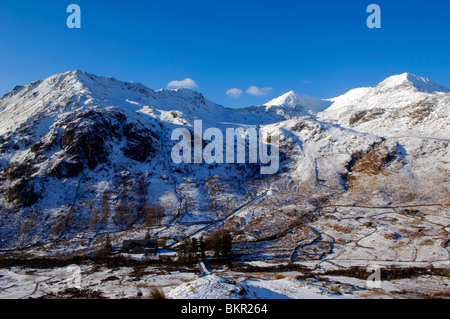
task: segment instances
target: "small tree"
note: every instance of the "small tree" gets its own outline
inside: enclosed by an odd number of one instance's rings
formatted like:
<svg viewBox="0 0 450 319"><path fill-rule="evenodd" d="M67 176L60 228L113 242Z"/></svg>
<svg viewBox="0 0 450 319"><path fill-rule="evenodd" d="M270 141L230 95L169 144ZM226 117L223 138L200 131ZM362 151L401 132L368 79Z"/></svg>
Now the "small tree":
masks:
<svg viewBox="0 0 450 319"><path fill-rule="evenodd" d="M150 291L150 298L153 299L167 299L166 295L164 291L161 287L152 287Z"/></svg>
<svg viewBox="0 0 450 319"><path fill-rule="evenodd" d="M185 262L189 262L190 260L190 242L188 238L187 238L178 246L177 251L178 261L183 263Z"/></svg>
<svg viewBox="0 0 450 319"><path fill-rule="evenodd" d="M206 258L206 249L207 245L205 241L204 242L203 237L201 237L199 246L200 246L201 259L204 261Z"/></svg>
<svg viewBox="0 0 450 319"><path fill-rule="evenodd" d="M94 260L100 260L104 259L108 257L112 254L113 250L113 249L109 235L108 235L102 247L96 252L95 253L93 257Z"/></svg>
<svg viewBox="0 0 450 319"><path fill-rule="evenodd" d="M196 261L199 248L198 240L195 238L191 238L193 239L185 238L182 244L180 244L177 250L178 260L181 262L185 262L190 263Z"/></svg>
<svg viewBox="0 0 450 319"><path fill-rule="evenodd" d="M191 248L190 246L191 259L195 259L197 258L198 246L198 241L195 237L191 239Z"/></svg>
<svg viewBox="0 0 450 319"><path fill-rule="evenodd" d="M219 259L226 261L230 259L232 255L232 237L230 233L228 232L224 232L220 234L217 234L215 237L214 256Z"/></svg>
<svg viewBox="0 0 450 319"><path fill-rule="evenodd" d="M150 227L155 225L157 226L161 225L162 220L165 215L165 210L163 206L159 205L151 205L147 203L141 208L141 213L145 218L145 225L146 227Z"/></svg>

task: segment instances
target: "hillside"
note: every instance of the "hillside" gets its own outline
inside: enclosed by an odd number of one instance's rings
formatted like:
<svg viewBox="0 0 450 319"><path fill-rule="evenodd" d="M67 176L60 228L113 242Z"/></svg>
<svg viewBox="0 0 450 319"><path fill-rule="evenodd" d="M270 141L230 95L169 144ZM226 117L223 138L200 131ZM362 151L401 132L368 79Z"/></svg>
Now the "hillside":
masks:
<svg viewBox="0 0 450 319"><path fill-rule="evenodd" d="M264 105L231 110L211 102L199 93L189 90L153 90L133 81L127 83L74 70L15 89L0 99L0 212L0 248L2 253L32 256L57 256L92 252L102 245L107 235L113 234L113 244L118 246L125 238L142 238L147 235L173 242L190 235L209 237L222 228L234 233L235 259L243 261L285 262L317 269L338 269L352 265L366 265L372 262L409 266L449 267L449 139L450 91L421 77L405 74L391 77L373 88L359 88L331 100L321 100L290 92ZM260 163L222 164L173 164L170 151L177 142L170 139L174 128L185 128L192 132L195 120L203 120L203 128L260 128L263 133L280 131L280 169L276 175L261 175Z"/></svg>

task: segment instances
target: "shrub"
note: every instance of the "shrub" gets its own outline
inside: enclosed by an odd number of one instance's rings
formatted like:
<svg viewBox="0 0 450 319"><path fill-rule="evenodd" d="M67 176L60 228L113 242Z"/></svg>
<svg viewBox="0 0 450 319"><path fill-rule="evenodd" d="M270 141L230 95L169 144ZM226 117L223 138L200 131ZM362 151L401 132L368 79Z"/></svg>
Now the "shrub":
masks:
<svg viewBox="0 0 450 319"><path fill-rule="evenodd" d="M338 286L334 285L332 286L330 286L329 289L330 293L338 295L339 295L343 294L341 293Z"/></svg>
<svg viewBox="0 0 450 319"><path fill-rule="evenodd" d="M233 241L231 234L228 232L224 232L220 234L216 234L215 238L214 255L217 258L225 261L230 259L232 255L232 239Z"/></svg>
<svg viewBox="0 0 450 319"><path fill-rule="evenodd" d="M127 229L131 228L136 221L137 219L137 214L135 214L136 210L136 204L131 202L119 201L116 205L116 214L114 218L115 223L123 229Z"/></svg>
<svg viewBox="0 0 450 319"><path fill-rule="evenodd" d="M275 279L278 280L284 279L286 277L283 275L278 273L275 275Z"/></svg>
<svg viewBox="0 0 450 319"><path fill-rule="evenodd" d="M165 210L163 206L159 205L151 205L147 203L141 208L140 215L145 217L145 225L146 227L150 227L154 225L158 225L157 226L161 225L162 219L164 218L165 214Z"/></svg>
<svg viewBox="0 0 450 319"><path fill-rule="evenodd" d="M153 299L167 299L167 298L164 291L161 287L155 287L157 286L150 288L150 298Z"/></svg>
<svg viewBox="0 0 450 319"><path fill-rule="evenodd" d="M195 259L195 254L192 250L192 247L191 242L188 237L178 246L177 251L178 261L182 263L186 263L193 262Z"/></svg>
<svg viewBox="0 0 450 319"><path fill-rule="evenodd" d="M113 250L113 248L109 237L108 236L103 246L99 250L94 253L93 258L95 261L99 261L103 260L107 258L112 254Z"/></svg>

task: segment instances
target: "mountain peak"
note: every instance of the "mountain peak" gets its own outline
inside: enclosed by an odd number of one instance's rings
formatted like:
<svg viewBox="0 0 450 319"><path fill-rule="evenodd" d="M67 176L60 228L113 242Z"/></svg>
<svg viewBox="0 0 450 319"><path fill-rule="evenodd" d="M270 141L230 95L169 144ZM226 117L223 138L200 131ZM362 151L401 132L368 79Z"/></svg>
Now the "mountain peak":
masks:
<svg viewBox="0 0 450 319"><path fill-rule="evenodd" d="M401 74L392 76L386 79L378 85L378 88L391 89L397 89L401 87L404 87L427 93L444 92L450 92L450 90L440 85L433 82L427 78L418 76L407 72Z"/></svg>
<svg viewBox="0 0 450 319"><path fill-rule="evenodd" d="M18 87L4 96L0 101L1 120L8 123L8 127L0 128L0 134L17 129L23 123L32 119L47 116L57 117L63 112L70 112L76 109L101 108L113 107L134 113L139 112L147 108L152 108L164 111L179 111L190 116L198 116L200 111L204 116L212 117L223 111L223 107L206 99L201 93L186 89L155 91L137 82L124 82L113 78L94 75L78 69L53 75L43 80L36 81L23 87Z"/></svg>
<svg viewBox="0 0 450 319"><path fill-rule="evenodd" d="M79 69L75 69L77 70L67 71L62 73L56 74L50 77L49 79L56 77L59 78L75 78L81 80L85 78L86 78L87 75L91 75ZM93 76L92 74L91 76Z"/></svg>
<svg viewBox="0 0 450 319"><path fill-rule="evenodd" d="M270 101L263 106L270 107L278 107L299 109L306 110L311 110L317 112L323 111L327 107L331 104L329 101L318 99L307 95L299 94L293 91L289 91L281 96Z"/></svg>

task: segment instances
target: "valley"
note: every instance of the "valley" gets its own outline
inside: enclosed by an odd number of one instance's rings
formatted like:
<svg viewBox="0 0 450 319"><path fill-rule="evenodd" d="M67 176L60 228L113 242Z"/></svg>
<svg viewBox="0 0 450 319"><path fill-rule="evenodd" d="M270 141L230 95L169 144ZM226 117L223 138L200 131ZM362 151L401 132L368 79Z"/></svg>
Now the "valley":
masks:
<svg viewBox="0 0 450 319"><path fill-rule="evenodd" d="M177 298L387 298L448 298L450 291L450 196L450 90L423 78L407 73L390 77L375 87L355 89L337 98L322 100L290 92L264 105L238 109L229 109L213 103L197 92L185 89L154 91L136 82L123 82L76 70L57 75L13 90L0 100L0 296L14 298L102 297L117 298L151 297L152 287L160 287L168 297ZM195 123L201 120L204 126L241 133L241 151L252 146L245 133L257 129L266 136L279 132L279 170L272 174L263 174L264 162L245 156L245 161L200 161L196 163L173 161L171 153L178 141L172 139L172 131L182 129L195 137ZM206 264L213 271L205 276L195 263L177 263L177 246L194 238L209 241ZM123 241L145 238L159 240L159 257L124 256L120 252ZM219 263L214 258L213 238L222 233L232 234L233 253L230 261ZM79 265L82 288L68 289L64 278L71 263ZM381 289L367 288L371 265L381 268ZM107 244L111 244L113 253L100 261L93 259ZM228 148L218 143L214 154L225 154ZM195 159L195 147L187 147L192 154ZM202 148L208 144L199 139Z"/></svg>

